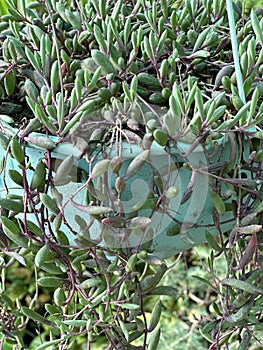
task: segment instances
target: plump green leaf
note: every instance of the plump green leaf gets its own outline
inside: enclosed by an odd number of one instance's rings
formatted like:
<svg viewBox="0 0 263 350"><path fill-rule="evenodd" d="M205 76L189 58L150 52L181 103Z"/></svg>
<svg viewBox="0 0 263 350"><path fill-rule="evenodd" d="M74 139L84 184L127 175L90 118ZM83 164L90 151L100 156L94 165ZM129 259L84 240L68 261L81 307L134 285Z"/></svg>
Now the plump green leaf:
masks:
<svg viewBox="0 0 263 350"><path fill-rule="evenodd" d="M221 281L222 285L226 285L231 287L234 288L242 290L251 294L263 294L263 290L260 288L250 284L244 281L233 278L226 278Z"/></svg>
<svg viewBox="0 0 263 350"><path fill-rule="evenodd" d="M21 308L21 312L26 316L35 321L38 322L52 326L56 327L55 326L55 325L46 318L40 315L40 314L33 310L25 306L22 306Z"/></svg>
<svg viewBox="0 0 263 350"><path fill-rule="evenodd" d="M87 205L87 206L79 204L72 200L71 201L72 205L81 211L86 213L90 215L100 215L109 213L114 210L113 209L109 207L97 206L93 205L95 206Z"/></svg>
<svg viewBox="0 0 263 350"><path fill-rule="evenodd" d="M131 310L135 310L139 309L140 306L138 304L128 303L123 303L122 306L123 309Z"/></svg>
<svg viewBox="0 0 263 350"><path fill-rule="evenodd" d="M44 277L40 277L37 281L38 285L42 287L53 287L57 288L62 286L65 282L66 281L62 278L60 278L53 276L46 276Z"/></svg>

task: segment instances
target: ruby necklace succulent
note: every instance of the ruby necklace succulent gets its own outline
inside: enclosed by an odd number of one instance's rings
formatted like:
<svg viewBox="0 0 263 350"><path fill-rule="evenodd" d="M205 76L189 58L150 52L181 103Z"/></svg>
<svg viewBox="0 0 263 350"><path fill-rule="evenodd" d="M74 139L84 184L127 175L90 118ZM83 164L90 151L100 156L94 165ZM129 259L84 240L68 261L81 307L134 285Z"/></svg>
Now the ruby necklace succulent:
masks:
<svg viewBox="0 0 263 350"><path fill-rule="evenodd" d="M0 345L33 348L58 347L62 350L79 347L95 348L102 338L108 349L166 349L170 335L165 334L163 305L171 317L179 310L185 315L193 300L209 307L209 321L199 320L203 338L201 347L218 348L233 341L234 347L247 348L258 340L257 329L261 329L261 263L262 244L260 240L262 225L262 127L263 113L261 72L263 63L262 46L262 20L260 11L250 11L254 4L250 2L211 0L171 1L83 1L67 2L50 0L40 1L1 1L0 39L1 43L0 62L0 210L0 264L2 268L0 301L2 306L0 317L4 332L0 337ZM194 247L206 257L196 279L198 286L194 289L192 273L185 288L185 277L181 277L182 251ZM13 101L24 103L19 120L11 109ZM192 250L183 256L191 268L197 263ZM189 347L198 347L187 334ZM204 252L201 245L205 240L210 248ZM186 327L177 326L173 331L189 329L189 322ZM24 335L28 333L34 335L28 341ZM172 283L168 276L176 271ZM217 266L219 259L224 260L224 265ZM209 277L201 277L209 269Z"/></svg>

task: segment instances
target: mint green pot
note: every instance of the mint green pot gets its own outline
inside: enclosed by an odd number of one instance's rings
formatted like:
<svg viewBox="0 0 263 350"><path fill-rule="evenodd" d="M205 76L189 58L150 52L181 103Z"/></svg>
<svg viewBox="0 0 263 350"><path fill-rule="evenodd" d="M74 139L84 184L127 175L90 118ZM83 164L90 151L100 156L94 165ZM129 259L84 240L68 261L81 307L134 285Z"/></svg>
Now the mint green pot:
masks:
<svg viewBox="0 0 263 350"><path fill-rule="evenodd" d="M214 224L213 215L215 209L209 194L209 176L201 174L197 172L192 193L188 200L183 205L181 202L192 175L192 171L182 166L182 160L175 150L169 155L158 143L153 143L150 152L150 158L138 172L127 181L126 188L121 197L121 201L125 217L139 217L150 218L151 222L144 227L140 227L129 230L119 228L111 229L104 225L98 220L92 220L88 215L72 205L69 199L72 195L78 192L74 197L74 201L82 205L84 204L85 193L86 189L79 190L84 182L72 182L56 187L63 196L63 203L67 201L64 213L67 221L76 233L80 230L76 220L76 215L82 217L89 227L88 239L108 248L131 248L133 252L144 248L161 259L167 258L200 244L205 241L205 232L207 231L214 235L218 235L218 231ZM160 175L163 185L167 183L167 187L174 186L178 189L178 194L173 198L164 198L161 209L153 211L151 207L147 207L147 197L155 192L153 177L153 168L155 176ZM79 159L80 151L70 143L61 143L52 152L52 158L61 161L69 155L74 155L75 167L89 173L89 165L85 158ZM0 174L0 196L5 197L5 186L9 189L9 193L22 194L23 190L18 188L7 175L9 169L18 169L18 163L9 156L6 158L5 185L3 179L4 175ZM142 150L141 146L122 143L122 155L123 165L119 175L124 174L130 163ZM205 168L208 164L207 158L202 148L199 144L187 157L188 163L197 168ZM224 215L220 216L221 230L225 232L234 226L235 222L231 208L231 198L228 198L228 209ZM44 157L44 149L28 144L26 148L26 154L32 165L34 167L40 159ZM217 163L223 146L223 158L228 161L231 150L228 142L222 143L213 158L213 163ZM114 194L114 184L117 176L109 170L107 176L108 188L111 192L113 200L117 200L117 194ZM184 154L188 152L191 145L179 141L176 146ZM66 226L62 225L62 230L67 233L71 244L76 244L75 236ZM168 173L166 169L169 162L174 169ZM28 214L28 219L35 220L33 214ZM116 153L113 147L110 157L114 157ZM29 172L27 176L29 181L33 173ZM1 157L6 153L1 149ZM102 203L105 207L110 203ZM212 146L209 152L214 151ZM161 195L156 193L156 198Z"/></svg>

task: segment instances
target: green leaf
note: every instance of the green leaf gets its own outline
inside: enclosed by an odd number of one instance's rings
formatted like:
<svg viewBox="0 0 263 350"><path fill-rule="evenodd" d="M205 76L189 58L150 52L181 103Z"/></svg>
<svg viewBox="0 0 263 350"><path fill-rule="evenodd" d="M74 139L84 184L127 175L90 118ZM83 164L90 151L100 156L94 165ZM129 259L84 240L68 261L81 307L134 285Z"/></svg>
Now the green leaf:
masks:
<svg viewBox="0 0 263 350"><path fill-rule="evenodd" d="M215 109L209 120L207 118L207 123L209 123L209 125L210 125L215 122L220 118L221 118L224 113L225 113L226 107L225 105L221 106L220 106Z"/></svg>
<svg viewBox="0 0 263 350"><path fill-rule="evenodd" d="M119 321L120 327L122 332L123 332L124 335L126 340L128 341L129 339L129 332L128 328L125 323L120 320Z"/></svg>
<svg viewBox="0 0 263 350"><path fill-rule="evenodd" d="M208 342L213 343L214 341L214 340L210 334L209 333L217 326L218 322L219 321L211 321L213 322L209 322L207 325L200 329L200 332L204 339L205 338Z"/></svg>
<svg viewBox="0 0 263 350"><path fill-rule="evenodd" d="M12 96L15 90L16 86L16 72L17 71L13 70L10 73L6 74L5 78L4 76L4 84L6 92L8 96Z"/></svg>
<svg viewBox="0 0 263 350"><path fill-rule="evenodd" d="M10 143L10 147L12 156L21 164L23 164L25 160L25 157L24 152L22 147L18 141L17 139L13 138Z"/></svg>
<svg viewBox="0 0 263 350"><path fill-rule="evenodd" d="M23 186L23 178L22 176L17 170L13 169L9 169L8 173L10 178L18 185L21 186Z"/></svg>
<svg viewBox="0 0 263 350"><path fill-rule="evenodd" d="M24 140L30 144L32 145L36 145L38 147L45 148L43 149L48 149L50 150L55 148L56 144L56 143L49 138L48 137L40 136L33 136L31 137L25 137Z"/></svg>
<svg viewBox="0 0 263 350"><path fill-rule="evenodd" d="M65 158L60 164L57 169L56 172L54 179L54 182L56 186L58 186L69 182L70 178L70 176L69 175L71 171L74 164L74 156L71 154Z"/></svg>
<svg viewBox="0 0 263 350"><path fill-rule="evenodd" d="M124 176L125 180L128 179L138 172L149 158L150 154L150 152L149 150L145 150L143 151L135 157L129 165Z"/></svg>
<svg viewBox="0 0 263 350"><path fill-rule="evenodd" d="M137 304L129 303L124 303L123 305L122 303L122 308L124 309L133 310L137 310L141 307Z"/></svg>
<svg viewBox="0 0 263 350"><path fill-rule="evenodd" d="M61 339L54 339L56 340L46 341L42 344L38 346L37 347L35 350L40 350L47 349L47 348L51 349L51 346L54 350L54 346L60 343L61 341Z"/></svg>
<svg viewBox="0 0 263 350"><path fill-rule="evenodd" d="M10 199L4 198L0 198L0 206L10 211L17 212L17 213L22 212L24 207L22 202Z"/></svg>
<svg viewBox="0 0 263 350"><path fill-rule="evenodd" d="M50 261L53 259L54 259L55 254L51 249L51 247L47 244L45 244L38 250L35 256L34 262L37 267L41 267L42 265L48 261Z"/></svg>
<svg viewBox="0 0 263 350"><path fill-rule="evenodd" d="M37 281L38 285L42 287L53 287L57 288L62 286L64 284L65 280L66 279L51 276L48 276L44 277L40 277Z"/></svg>
<svg viewBox="0 0 263 350"><path fill-rule="evenodd" d="M79 204L71 200L72 205L81 211L86 213L90 215L98 215L107 214L114 210L113 209L109 207L98 206L84 205Z"/></svg>
<svg viewBox="0 0 263 350"><path fill-rule="evenodd" d="M87 321L89 320L66 320L62 322L65 323L67 325L68 325L76 327L85 327L87 325Z"/></svg>
<svg viewBox="0 0 263 350"><path fill-rule="evenodd" d="M206 279L196 275L191 276L197 279L201 282L207 285L213 290L217 292L214 286Z"/></svg>
<svg viewBox="0 0 263 350"><path fill-rule="evenodd" d="M158 300L156 304L155 304L152 312L150 321L148 329L149 332L152 332L157 326L160 320L162 309L162 304L160 300Z"/></svg>
<svg viewBox="0 0 263 350"><path fill-rule="evenodd" d="M258 18L255 12L255 11L252 10L251 13L251 21L252 27L256 35L257 40L259 41L262 46L263 46L263 35Z"/></svg>
<svg viewBox="0 0 263 350"><path fill-rule="evenodd" d="M208 243L211 247L212 248L217 251L221 251L221 249L214 237L210 232L206 231L205 232L205 236Z"/></svg>
<svg viewBox="0 0 263 350"><path fill-rule="evenodd" d="M96 163L92 170L91 174L91 178L93 178L93 179L100 176L106 172L108 168L110 161L109 159L103 159Z"/></svg>
<svg viewBox="0 0 263 350"><path fill-rule="evenodd" d="M152 334L151 332L151 336L149 338L149 344L147 348L149 350L156 350L158 349L159 339L160 341L161 330L159 325Z"/></svg>
<svg viewBox="0 0 263 350"><path fill-rule="evenodd" d="M244 281L239 280L232 278L226 278L221 281L222 285L225 285L242 290L251 294L263 294L263 290L262 289L248 283Z"/></svg>
<svg viewBox="0 0 263 350"><path fill-rule="evenodd" d="M105 35L103 34L101 30L97 24L95 24L93 28L93 33L98 44L101 49L103 49L104 52L107 52L107 46L105 38Z"/></svg>
<svg viewBox="0 0 263 350"><path fill-rule="evenodd" d="M0 219L2 223L4 232L8 238L16 244L23 247L27 248L28 246L28 238L19 236L20 232L20 230L18 226L10 219L6 217L2 216Z"/></svg>
<svg viewBox="0 0 263 350"><path fill-rule="evenodd" d="M40 315L40 314L33 310L28 308L29 307L23 306L21 308L21 312L26 316L35 321L38 322L52 326L57 328L56 325L51 322L44 317Z"/></svg>
<svg viewBox="0 0 263 350"><path fill-rule="evenodd" d="M25 47L25 52L28 59L33 67L36 71L41 71L41 68L38 61L36 57L28 46Z"/></svg>
<svg viewBox="0 0 263 350"><path fill-rule="evenodd" d="M65 15L67 19L67 20L72 26L74 28L81 31L82 27L81 21L80 14L78 11L73 11L66 9L65 9Z"/></svg>
<svg viewBox="0 0 263 350"><path fill-rule="evenodd" d="M34 113L35 115L39 120L50 132L55 133L57 132L57 128L55 127L53 123L42 109L40 105L36 104L35 106Z"/></svg>
<svg viewBox="0 0 263 350"><path fill-rule="evenodd" d="M259 96L259 89L256 87L251 98L251 104L249 114L247 120L248 125L250 121L251 121L254 114L256 110L258 104Z"/></svg>
<svg viewBox="0 0 263 350"><path fill-rule="evenodd" d="M219 194L211 190L209 190L210 195L213 203L219 215L224 215L226 210L225 204L223 200Z"/></svg>
<svg viewBox="0 0 263 350"><path fill-rule="evenodd" d="M40 193L40 200L44 205L47 209L56 214L58 214L60 212L58 207L57 206L56 201L48 195L44 193Z"/></svg>
<svg viewBox="0 0 263 350"><path fill-rule="evenodd" d="M5 254L18 261L21 265L25 266L27 265L26 262L25 258L21 255L16 252L6 251L5 250Z"/></svg>
<svg viewBox="0 0 263 350"><path fill-rule="evenodd" d="M94 49L91 51L91 55L97 65L100 66L105 74L112 73L116 73L115 69L113 65L107 56L106 56L100 51L96 49Z"/></svg>

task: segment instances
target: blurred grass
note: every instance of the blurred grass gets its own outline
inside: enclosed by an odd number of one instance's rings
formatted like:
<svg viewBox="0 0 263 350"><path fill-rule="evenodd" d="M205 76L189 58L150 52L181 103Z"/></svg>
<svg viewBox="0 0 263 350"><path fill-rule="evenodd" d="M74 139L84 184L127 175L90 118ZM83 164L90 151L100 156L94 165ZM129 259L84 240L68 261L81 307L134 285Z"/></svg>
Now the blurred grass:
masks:
<svg viewBox="0 0 263 350"><path fill-rule="evenodd" d="M9 6L8 1L4 0L0 0L0 16L7 14L8 14L8 10ZM31 2L34 0L25 0L25 4L26 6ZM17 7L19 10L20 8L21 7L19 1Z"/></svg>
<svg viewBox="0 0 263 350"><path fill-rule="evenodd" d="M169 350L173 349L180 350L203 350L209 348L209 344L202 336L199 331L199 328L204 326L210 318L210 312L214 313L213 309L211 305L217 298L217 294L204 283L200 282L195 276L199 276L212 283L212 277L209 271L207 261L211 253L211 249L205 244L201 246L193 248L191 251L185 252L180 260L167 274L161 284L171 286L177 289L176 295L172 296L164 296L161 298L163 306L163 310L161 318L161 338L158 346L158 350ZM222 256L216 259L215 274L217 277L224 276L227 266L224 258ZM149 305L145 306L150 309L155 302L153 295L149 300ZM168 261L171 265L176 259L176 256ZM102 348L96 348L96 350L106 350ZM139 342L134 342L134 345L139 345Z"/></svg>
<svg viewBox="0 0 263 350"><path fill-rule="evenodd" d="M211 282L211 277L207 265L207 260L210 254L210 250L204 245L195 248L191 251L184 253L183 258L169 273L166 277L164 284L171 285L178 290L178 294L172 298L166 297L163 298L164 311L161 320L162 334L158 350L166 350L175 349L179 350L190 349L194 349L199 350L208 349L209 345L207 341L202 337L199 331L199 327L204 325L209 317L209 306L216 298L215 293L204 283L200 282L195 276L201 277ZM226 265L223 259L217 262L217 273L222 274L225 272Z"/></svg>

